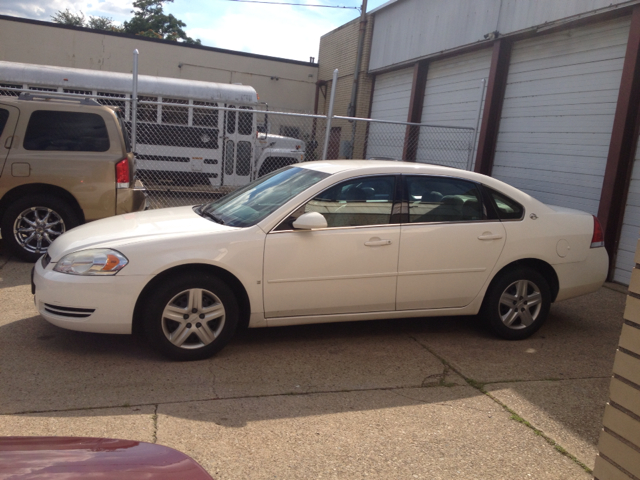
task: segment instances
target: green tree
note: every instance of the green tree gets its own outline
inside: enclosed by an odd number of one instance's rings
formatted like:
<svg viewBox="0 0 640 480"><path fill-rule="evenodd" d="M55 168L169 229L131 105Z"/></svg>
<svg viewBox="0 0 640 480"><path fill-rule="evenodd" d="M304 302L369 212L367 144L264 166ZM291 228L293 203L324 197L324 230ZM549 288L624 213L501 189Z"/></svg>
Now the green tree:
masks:
<svg viewBox="0 0 640 480"><path fill-rule="evenodd" d="M52 21L60 24L84 27L100 30L104 30L128 33L155 38L164 39L192 44L201 44L200 40L189 37L183 29L187 25L171 14L165 14L163 10L163 2L173 2L173 0L134 0L133 5L134 9L130 12L134 14L130 21L125 21L121 27L110 17L90 16L88 21L83 12L72 13L68 8L64 11L59 11L51 17Z"/></svg>
<svg viewBox="0 0 640 480"><path fill-rule="evenodd" d="M188 37L182 27L186 27L186 24L171 14L165 14L163 10L163 3L170 2L174 0L136 0L133 4L134 10L130 13L134 14L132 20L124 22L123 29L127 33L175 41L180 41L191 44L201 44L200 40Z"/></svg>
<svg viewBox="0 0 640 480"><path fill-rule="evenodd" d="M113 19L109 17L91 16L86 26L89 28L100 30L106 30L111 31L124 32L123 27L115 23Z"/></svg>
<svg viewBox="0 0 640 480"><path fill-rule="evenodd" d="M81 12L77 14L72 13L68 8L64 11L59 10L56 14L51 16L52 21L56 23L67 25L82 27L86 27L86 22L84 14Z"/></svg>

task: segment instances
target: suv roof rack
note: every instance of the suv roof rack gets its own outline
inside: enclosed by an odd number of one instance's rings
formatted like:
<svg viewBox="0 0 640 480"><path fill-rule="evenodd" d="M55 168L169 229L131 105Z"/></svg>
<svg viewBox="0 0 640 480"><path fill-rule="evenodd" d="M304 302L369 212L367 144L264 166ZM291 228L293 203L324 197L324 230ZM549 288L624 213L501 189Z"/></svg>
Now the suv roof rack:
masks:
<svg viewBox="0 0 640 480"><path fill-rule="evenodd" d="M82 98L68 96L64 96L64 94L53 95L45 93L33 93L21 92L18 98L21 100L33 101L36 100L56 100L68 102L77 102L83 105L102 106L100 103L93 99L88 97Z"/></svg>

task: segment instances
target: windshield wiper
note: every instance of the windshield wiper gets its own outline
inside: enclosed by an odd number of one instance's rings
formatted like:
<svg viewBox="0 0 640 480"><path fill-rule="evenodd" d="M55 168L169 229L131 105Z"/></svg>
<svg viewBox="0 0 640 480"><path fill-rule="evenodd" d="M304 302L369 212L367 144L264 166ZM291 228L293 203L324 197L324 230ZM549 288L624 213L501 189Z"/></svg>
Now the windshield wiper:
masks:
<svg viewBox="0 0 640 480"><path fill-rule="evenodd" d="M204 216L216 222L217 223L224 225L225 223L220 215L217 215L208 211L203 208L204 209L201 209L199 213L203 216Z"/></svg>

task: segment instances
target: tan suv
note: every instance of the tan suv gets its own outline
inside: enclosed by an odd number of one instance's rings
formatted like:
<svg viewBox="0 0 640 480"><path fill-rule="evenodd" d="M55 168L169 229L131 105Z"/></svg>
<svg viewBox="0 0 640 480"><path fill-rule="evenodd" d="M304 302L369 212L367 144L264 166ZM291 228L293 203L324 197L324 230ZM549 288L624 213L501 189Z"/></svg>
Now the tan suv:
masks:
<svg viewBox="0 0 640 480"><path fill-rule="evenodd" d="M52 241L66 231L84 222L144 209L146 196L141 188L134 188L135 176L135 163L124 124L116 109L103 106L90 99L78 99L35 93L24 93L17 97L0 97L0 223L3 242L17 256L33 262L46 251Z"/></svg>

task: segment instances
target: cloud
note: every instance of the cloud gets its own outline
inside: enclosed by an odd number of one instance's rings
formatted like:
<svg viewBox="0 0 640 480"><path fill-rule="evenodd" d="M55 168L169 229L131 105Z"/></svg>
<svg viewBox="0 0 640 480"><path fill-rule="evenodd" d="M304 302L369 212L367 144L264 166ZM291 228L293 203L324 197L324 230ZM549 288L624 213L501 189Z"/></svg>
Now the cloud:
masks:
<svg viewBox="0 0 640 480"><path fill-rule="evenodd" d="M92 3L84 1L62 0L27 0L18 2L11 0L0 0L0 14L29 18L46 21L50 21L52 15L59 11L63 11L67 9L75 13L83 12L87 16L105 16L113 18L117 21L123 21L131 17L132 4L131 0L106 0L102 2Z"/></svg>
<svg viewBox="0 0 640 480"><path fill-rule="evenodd" d="M318 58L319 39L322 35L357 16L357 10L349 10L224 2L219 1L212 4L221 9L208 12L207 18L192 16L194 11L206 5L190 3L190 12L177 11L173 14L184 20L188 24L187 34L194 38L200 38L203 44L223 48L305 61L312 57ZM343 0L342 4L359 4L360 0ZM322 0L304 0L309 4L328 3Z"/></svg>

